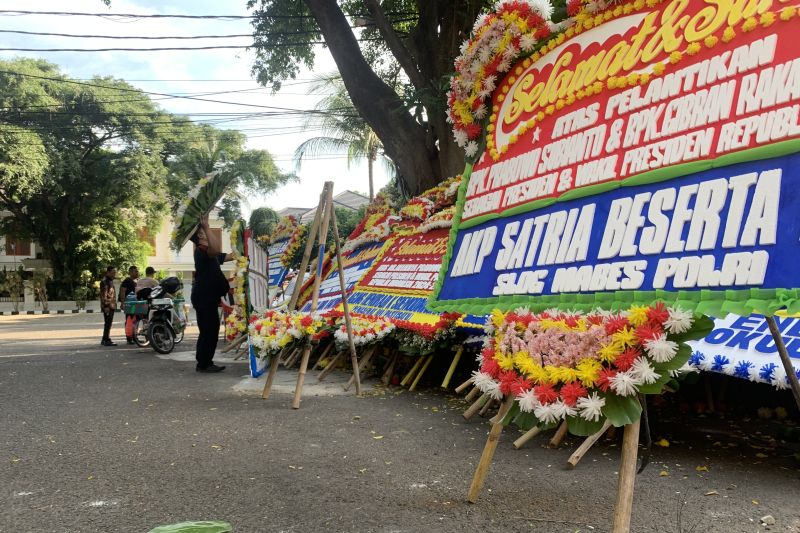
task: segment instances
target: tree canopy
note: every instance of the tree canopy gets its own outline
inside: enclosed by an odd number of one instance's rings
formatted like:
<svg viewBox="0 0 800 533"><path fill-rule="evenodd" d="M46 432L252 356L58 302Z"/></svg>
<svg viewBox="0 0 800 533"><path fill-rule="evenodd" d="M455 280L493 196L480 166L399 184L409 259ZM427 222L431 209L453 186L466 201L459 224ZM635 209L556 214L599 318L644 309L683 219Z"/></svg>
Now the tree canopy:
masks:
<svg viewBox="0 0 800 533"><path fill-rule="evenodd" d="M380 139L386 153L396 165L399 179L403 181L412 195L417 194L446 178L460 173L464 166L464 153L453 141L450 127L446 119L446 92L460 44L467 38L478 14L492 3L485 0L307 0L247 0L254 14L254 44L256 58L252 69L260 83L278 88L283 80L295 78L302 67L313 68L316 43L323 41L330 50L355 108Z"/></svg>
<svg viewBox="0 0 800 533"><path fill-rule="evenodd" d="M141 231L155 232L169 212L169 199L176 203L209 166L237 164L243 187L268 192L289 178L278 172L268 152L244 150L244 138L239 132L222 132L167 113L156 106L148 97L124 81L108 77L84 81L72 80L60 72L57 66L41 60L19 59L0 63L0 150L0 209L12 214L1 221L0 232L35 240L53 267L54 284L58 297L70 297L82 270L99 272L106 263L122 265L143 261L150 248L140 237Z"/></svg>

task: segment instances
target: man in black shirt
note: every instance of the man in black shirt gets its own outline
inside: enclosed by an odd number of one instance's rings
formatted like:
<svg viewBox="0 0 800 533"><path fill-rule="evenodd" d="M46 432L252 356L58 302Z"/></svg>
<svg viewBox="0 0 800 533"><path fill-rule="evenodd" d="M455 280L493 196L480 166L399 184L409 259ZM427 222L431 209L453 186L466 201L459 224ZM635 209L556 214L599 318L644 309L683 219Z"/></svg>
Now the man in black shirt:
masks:
<svg viewBox="0 0 800 533"><path fill-rule="evenodd" d="M125 302L128 294L136 295L136 281L139 277L138 267L134 265L131 265L128 270L128 277L121 283L120 290L120 301L124 311L125 308ZM128 344L134 344L133 336L133 332L135 320L135 315L129 314L126 311L125 316L125 332Z"/></svg>
<svg viewBox="0 0 800 533"><path fill-rule="evenodd" d="M116 308L116 304L114 280L117 273L115 266L108 266L105 274L100 283L100 305L104 318L104 327L101 345L106 346L117 346L110 340L110 332Z"/></svg>
<svg viewBox="0 0 800 533"><path fill-rule="evenodd" d="M213 364L213 358L219 338L220 322L218 311L220 298L229 292L229 284L220 267L222 263L234 259L235 255L221 253L221 244L218 237L209 229L208 216L201 219L199 228L190 239L195 245L194 251L195 275L192 285L191 301L195 310L199 332L196 349L196 371L210 373L223 371L225 367Z"/></svg>

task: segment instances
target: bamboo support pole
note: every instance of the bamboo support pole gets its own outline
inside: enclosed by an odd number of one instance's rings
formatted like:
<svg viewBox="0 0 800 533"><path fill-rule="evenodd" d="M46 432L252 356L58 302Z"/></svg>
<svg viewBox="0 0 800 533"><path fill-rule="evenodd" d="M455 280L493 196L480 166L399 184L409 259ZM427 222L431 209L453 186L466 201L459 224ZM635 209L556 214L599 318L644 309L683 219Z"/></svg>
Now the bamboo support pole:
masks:
<svg viewBox="0 0 800 533"><path fill-rule="evenodd" d="M454 355L453 359L449 368L441 385L441 388L446 389L448 388L451 379L459 362L463 352L463 345L459 345Z"/></svg>
<svg viewBox="0 0 800 533"><path fill-rule="evenodd" d="M324 260L325 248L325 238L327 234L332 210L332 182L325 182L320 200L319 209L323 210L322 218L319 230L319 242L317 274L314 279L311 307L310 310L313 315L317 309L321 279L322 265ZM301 400L303 386L311 350L310 340L307 340L304 347L293 400L292 404L292 408L299 409Z"/></svg>
<svg viewBox="0 0 800 533"><path fill-rule="evenodd" d="M317 369L322 361L327 357L333 348L336 343L332 341L323 349L315 364L311 368L312 371Z"/></svg>
<svg viewBox="0 0 800 533"><path fill-rule="evenodd" d="M549 442L548 447L552 448L556 448L560 445L567 433L568 429L568 425L565 419L558 428L556 432Z"/></svg>
<svg viewBox="0 0 800 533"><path fill-rule="evenodd" d="M242 343L248 339L248 335L243 333L238 336L233 340L229 342L226 346L222 348L221 352L226 353L234 349L239 347Z"/></svg>
<svg viewBox="0 0 800 533"><path fill-rule="evenodd" d="M640 419L625 427L623 438L621 461L619 472L617 495L612 532L617 533L628 533L630 529L637 458L640 426Z"/></svg>
<svg viewBox="0 0 800 533"><path fill-rule="evenodd" d="M320 382L333 370L340 359L344 356L344 352L338 352L331 360L325 368L319 373L318 378L318 382Z"/></svg>
<svg viewBox="0 0 800 533"><path fill-rule="evenodd" d="M484 393L472 404L467 408L463 414L463 419L467 420L471 419L489 400L490 396L486 393Z"/></svg>
<svg viewBox="0 0 800 533"><path fill-rule="evenodd" d="M479 416L484 417L491 408L497 403L495 399L491 399L487 402L486 402L479 412Z"/></svg>
<svg viewBox="0 0 800 533"><path fill-rule="evenodd" d="M568 459L566 467L569 469L574 469L583 457L602 436L612 425L607 419L600 430L586 438L583 442Z"/></svg>
<svg viewBox="0 0 800 533"><path fill-rule="evenodd" d="M767 316L766 321L771 332L780 358L790 384L791 389L799 410L800 408L800 384L790 359L784 342L782 338L780 330L777 325L773 316Z"/></svg>
<svg viewBox="0 0 800 533"><path fill-rule="evenodd" d="M358 374L359 377L361 373L366 369L367 365L376 352L377 346L374 345L367 348L361 359L354 370L353 374L345 385L344 388L345 391L349 390L354 383Z"/></svg>
<svg viewBox="0 0 800 533"><path fill-rule="evenodd" d="M387 365L387 367L382 376L381 380L384 385L389 385L397 362L400 356L398 352L395 352L392 356Z"/></svg>
<svg viewBox="0 0 800 533"><path fill-rule="evenodd" d="M423 375L426 371L431 363L434 357L433 355L428 355L423 365L413 381L409 389L410 391L414 391L416 388Z"/></svg>
<svg viewBox="0 0 800 533"><path fill-rule="evenodd" d="M312 347L310 341L307 339L302 352L302 357L294 396L292 404L292 409L299 409L301 401L301 396L310 355Z"/></svg>
<svg viewBox="0 0 800 533"><path fill-rule="evenodd" d="M470 377L469 379L464 382L454 389L454 392L459 394L465 390L471 385L472 385L474 381L474 377Z"/></svg>
<svg viewBox="0 0 800 533"><path fill-rule="evenodd" d="M298 357L302 354L304 349L297 347L291 352L289 354L284 360L283 364L285 368L291 368L295 363Z"/></svg>
<svg viewBox="0 0 800 533"><path fill-rule="evenodd" d="M262 399L268 399L271 391L272 386L278 367L278 363L280 356L286 349L282 350L282 351L270 358L270 364L268 373L262 393Z"/></svg>
<svg viewBox="0 0 800 533"><path fill-rule="evenodd" d="M336 250L336 258L338 266L340 287L342 298L343 314L344 314L352 365L353 365L354 379L356 387L356 395L360 397L362 393L360 375L358 367L358 359L354 341L351 318L346 287L345 278L341 255L341 243L333 203L332 190L333 182L327 182L331 184L328 193L328 206L329 216L332 220L333 233Z"/></svg>
<svg viewBox="0 0 800 533"><path fill-rule="evenodd" d="M503 427L501 423L497 423L492 425L489 435L474 475L468 493L468 501L471 503L476 503L480 492L491 464ZM513 396L508 395L499 411L504 417L513 404Z"/></svg>
<svg viewBox="0 0 800 533"><path fill-rule="evenodd" d="M540 427L536 426L527 431L521 436L513 442L513 446L515 449L519 449L523 446L530 440L539 434L542 430Z"/></svg>
<svg viewBox="0 0 800 533"><path fill-rule="evenodd" d="M322 203L324 198L321 193L319 204L308 235L305 249L303 255L292 295L287 309L291 312L295 310L300 295L303 282L308 266L313 248L315 238L313 237L317 234L322 214Z"/></svg>
<svg viewBox="0 0 800 533"><path fill-rule="evenodd" d="M400 385L405 386L414 376L421 365L423 361L423 357L418 357L415 363L405 377L401 380Z"/></svg>
<svg viewBox="0 0 800 533"><path fill-rule="evenodd" d="M480 390L476 385L470 392L466 394L464 399L468 402L470 402L480 395L481 391Z"/></svg>

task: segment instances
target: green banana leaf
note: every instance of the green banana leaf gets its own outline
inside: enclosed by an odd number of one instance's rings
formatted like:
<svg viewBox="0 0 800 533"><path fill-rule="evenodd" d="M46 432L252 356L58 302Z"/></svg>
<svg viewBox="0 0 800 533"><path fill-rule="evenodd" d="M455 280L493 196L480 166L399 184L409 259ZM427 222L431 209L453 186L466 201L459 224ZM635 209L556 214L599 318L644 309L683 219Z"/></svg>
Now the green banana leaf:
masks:
<svg viewBox="0 0 800 533"><path fill-rule="evenodd" d="M172 237L171 246L173 250L178 251L183 247L198 227L200 218L209 213L221 199L229 188L236 182L238 175L233 169L213 173L206 178L207 182L200 188L195 197L184 200L183 213L175 223L175 230Z"/></svg>

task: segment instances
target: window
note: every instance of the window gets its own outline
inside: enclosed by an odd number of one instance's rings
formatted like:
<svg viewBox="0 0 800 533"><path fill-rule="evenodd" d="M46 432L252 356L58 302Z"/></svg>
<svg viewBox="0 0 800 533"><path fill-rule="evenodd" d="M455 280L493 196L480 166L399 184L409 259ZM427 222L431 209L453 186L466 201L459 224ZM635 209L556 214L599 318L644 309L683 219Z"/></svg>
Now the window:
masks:
<svg viewBox="0 0 800 533"><path fill-rule="evenodd" d="M5 241L5 254L11 256L31 256L31 245L30 241L22 240L6 234Z"/></svg>

